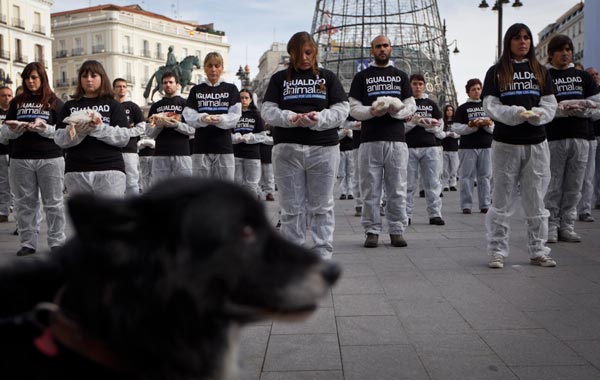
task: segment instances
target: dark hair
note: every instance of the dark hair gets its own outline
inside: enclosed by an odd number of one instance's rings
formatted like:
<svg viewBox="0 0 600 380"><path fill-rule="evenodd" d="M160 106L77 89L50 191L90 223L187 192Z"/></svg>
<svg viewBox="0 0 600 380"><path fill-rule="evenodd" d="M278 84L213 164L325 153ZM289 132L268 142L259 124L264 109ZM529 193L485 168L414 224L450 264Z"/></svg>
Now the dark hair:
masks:
<svg viewBox="0 0 600 380"><path fill-rule="evenodd" d="M287 79L290 80L292 75L292 71L298 71L299 62L301 61L303 52L303 46L307 43L311 46L315 53L311 69L313 73L319 82L320 74L317 62L318 62L318 46L312 37L308 32L302 31L294 34L287 43L287 51L290 56L289 64L287 74ZM319 84L319 90L323 92L327 90L324 82Z"/></svg>
<svg viewBox="0 0 600 380"><path fill-rule="evenodd" d="M481 81L477 78L473 78L468 80L465 87L466 91L467 95L468 94L472 86L479 84L477 85L483 86Z"/></svg>
<svg viewBox="0 0 600 380"><path fill-rule="evenodd" d="M420 81L426 82L425 81L425 79L423 75L419 73L415 73L417 74L412 74L410 77L409 82L412 82L413 80Z"/></svg>
<svg viewBox="0 0 600 380"><path fill-rule="evenodd" d="M83 76L89 73L100 75L101 79L101 85L99 91L98 97L107 97L114 98L114 92L109 79L104 68L101 63L95 60L89 60L84 62L78 71L78 80L77 87L74 94L72 96L75 100L79 100L86 94L81 83L81 80Z"/></svg>
<svg viewBox="0 0 600 380"><path fill-rule="evenodd" d="M455 107L453 105L449 104L448 104L444 106L443 111L443 117L444 123L447 127L448 123L452 123L455 111ZM453 110L453 114L452 118L448 118L447 113L446 111L451 108Z"/></svg>
<svg viewBox="0 0 600 380"><path fill-rule="evenodd" d="M58 98L50 87L46 70L45 71L44 65L38 62L31 62L25 66L21 75L23 92L14 98L14 102L19 106L33 98L33 94L26 85L26 79L30 76L33 71L36 71L40 78L41 85L38 96L40 96L40 100L36 100L42 105L42 110L48 110L55 109Z"/></svg>
<svg viewBox="0 0 600 380"><path fill-rule="evenodd" d="M531 31L527 25L521 23L517 23L509 27L504 36L502 56L501 56L497 65L497 75L498 85L500 89L507 89L513 82L514 69L512 63L512 59L511 44L512 38L518 35L524 29L530 38L530 48L526 56L529 62L531 68L536 78L540 92L543 96L544 87L543 85L546 79L546 72L535 56L535 48Z"/></svg>
<svg viewBox="0 0 600 380"><path fill-rule="evenodd" d="M251 101L248 107L249 110L256 110L257 108L253 100L253 95L251 91L248 89L244 88L239 91L240 95L243 92L248 93L250 97Z"/></svg>
<svg viewBox="0 0 600 380"><path fill-rule="evenodd" d="M573 43L570 37L561 34L553 37L549 42L547 48L548 59L548 63L552 63L552 55L556 52L562 50L565 46L569 47L572 52L574 49Z"/></svg>
<svg viewBox="0 0 600 380"><path fill-rule="evenodd" d="M179 84L179 78L177 74L175 72L171 71L167 71L165 72L164 72L161 78L161 85L164 78L169 78L171 77L175 79L175 83L178 84Z"/></svg>
<svg viewBox="0 0 600 380"><path fill-rule="evenodd" d="M115 78L112 83L113 88L115 87L118 82L125 82L127 85L127 80L123 78L118 77L120 78Z"/></svg>

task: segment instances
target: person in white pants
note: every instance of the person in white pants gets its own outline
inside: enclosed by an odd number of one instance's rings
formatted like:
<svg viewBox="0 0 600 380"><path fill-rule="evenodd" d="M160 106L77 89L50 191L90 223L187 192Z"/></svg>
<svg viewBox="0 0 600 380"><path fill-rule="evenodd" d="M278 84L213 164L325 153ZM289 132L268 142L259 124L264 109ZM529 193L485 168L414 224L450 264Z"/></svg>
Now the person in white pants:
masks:
<svg viewBox="0 0 600 380"><path fill-rule="evenodd" d="M473 190L475 181L477 181L478 203L481 213L487 213L491 203L491 185L492 169L491 154L492 136L494 128L494 123L485 112L481 101L482 83L478 78L467 80L466 91L469 97L465 103L458 107L454 120L453 131L461 135L461 143L459 148L460 166L460 207L463 214L471 214L473 203Z"/></svg>
<svg viewBox="0 0 600 380"><path fill-rule="evenodd" d="M260 182L259 183L262 195L266 201L274 201L275 184L272 161L272 157L273 139L271 135L271 129L269 125L265 123L265 129L264 133L265 137L263 142L259 144L260 148L261 174Z"/></svg>
<svg viewBox="0 0 600 380"><path fill-rule="evenodd" d="M148 191L151 186L152 182L152 162L154 157L155 149L155 140L147 137L143 135L138 142L138 149L140 168L140 192L144 193Z"/></svg>
<svg viewBox="0 0 600 380"><path fill-rule="evenodd" d="M382 188L385 187L387 197L386 210L390 243L393 247L407 247L407 242L403 234L409 221L406 215L406 196L408 151L405 134L405 118L413 114L416 108L407 74L393 66L390 59L393 50L390 38L381 35L372 40L370 52L374 60L366 69L356 74L352 82L350 92L350 115L361 123L361 143L359 149L359 170L360 192L363 203L361 223L366 234L364 248L376 248L382 231L382 219L380 213L380 204L382 196Z"/></svg>
<svg viewBox="0 0 600 380"><path fill-rule="evenodd" d="M8 217L10 213L12 198L10 189L9 172L9 139L4 140L0 139L0 223L8 222ZM4 122L10 103L13 98L13 93L9 86L0 86L0 130L5 127Z"/></svg>
<svg viewBox="0 0 600 380"><path fill-rule="evenodd" d="M346 199L353 200L354 196L353 192L355 179L355 171L353 153L352 155L353 147L353 133L351 126L352 121L346 120L338 131L338 136L340 144L340 163L337 176L337 180L340 191L340 200L344 200Z"/></svg>
<svg viewBox="0 0 600 380"><path fill-rule="evenodd" d="M443 171L441 177L443 191L457 191L457 177L459 166L459 156L458 152L460 135L452 131L452 125L455 112L453 105L448 104L443 108L444 122L444 130L445 136L442 141L443 153Z"/></svg>
<svg viewBox="0 0 600 380"><path fill-rule="evenodd" d="M359 150L361 142L361 122L349 117L352 122L350 126L353 132L353 136L352 143L353 145L352 156L354 163L354 171L355 175L352 192L354 196L355 200L355 211L354 216L358 217L362 217L362 197L360 191L360 182L359 159Z"/></svg>
<svg viewBox="0 0 600 380"><path fill-rule="evenodd" d="M483 106L486 113L495 123L492 147L492 167L493 179L492 204L486 216L487 244L487 251L490 257L488 264L489 268L503 268L505 259L509 254L509 219L514 211L513 206L519 184L527 228L527 247L530 258L530 264L545 267L556 267L556 261L549 256L550 250L545 244L547 239L549 213L545 208L543 198L546 192L550 178L550 154L544 126L554 118L557 104L550 75L535 57L532 33L526 25L518 23L509 27L504 36L503 53L498 62L487 71L482 92Z"/></svg>

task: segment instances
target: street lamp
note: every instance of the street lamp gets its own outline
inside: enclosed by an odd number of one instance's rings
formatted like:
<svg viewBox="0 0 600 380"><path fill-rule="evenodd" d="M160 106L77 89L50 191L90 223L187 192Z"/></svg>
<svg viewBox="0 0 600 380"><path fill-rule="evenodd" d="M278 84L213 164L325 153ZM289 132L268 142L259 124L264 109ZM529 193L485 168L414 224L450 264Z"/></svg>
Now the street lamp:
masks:
<svg viewBox="0 0 600 380"><path fill-rule="evenodd" d="M498 61L502 53L502 24L503 8L503 4L507 4L510 3L510 0L496 0L492 10L498 12L498 38L497 55ZM478 7L483 10L489 7L489 5L486 0L482 0ZM520 8L524 4L519 0L514 0L512 7L515 8Z"/></svg>
<svg viewBox="0 0 600 380"><path fill-rule="evenodd" d="M458 44L456 39L447 45L448 51L453 44L454 46L453 54L457 54L461 52L460 51L457 46Z"/></svg>
<svg viewBox="0 0 600 380"><path fill-rule="evenodd" d="M8 74L5 74L4 70L0 70L0 86L9 86L13 84L13 82Z"/></svg>

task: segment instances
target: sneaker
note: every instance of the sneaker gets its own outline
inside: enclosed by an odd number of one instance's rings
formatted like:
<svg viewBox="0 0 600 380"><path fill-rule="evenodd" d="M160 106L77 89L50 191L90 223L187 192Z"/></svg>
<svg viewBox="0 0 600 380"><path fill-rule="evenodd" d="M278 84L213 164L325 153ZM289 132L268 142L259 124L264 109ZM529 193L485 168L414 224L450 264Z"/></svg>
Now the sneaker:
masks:
<svg viewBox="0 0 600 380"><path fill-rule="evenodd" d="M443 193L444 192L440 193L440 198L443 198Z"/></svg>
<svg viewBox="0 0 600 380"><path fill-rule="evenodd" d="M424 198L425 197L425 193L424 190L420 190L419 192L419 196L420 198Z"/></svg>
<svg viewBox="0 0 600 380"><path fill-rule="evenodd" d="M450 186L450 191L457 191L457 188L454 186Z"/></svg>
<svg viewBox="0 0 600 380"><path fill-rule="evenodd" d="M535 257L530 259L530 264L532 265L536 265L544 267L555 267L557 264L555 260L550 257L546 255L542 255L542 256Z"/></svg>
<svg viewBox="0 0 600 380"><path fill-rule="evenodd" d="M8 216L6 215L0 215L0 223L3 223L8 222Z"/></svg>
<svg viewBox="0 0 600 380"><path fill-rule="evenodd" d="M267 202L268 201L274 201L274 197L273 195L269 193L270 194L267 194L265 198Z"/></svg>
<svg viewBox="0 0 600 380"><path fill-rule="evenodd" d="M471 209L467 208L464 208L462 211L463 214L471 214Z"/></svg>
<svg viewBox="0 0 600 380"><path fill-rule="evenodd" d="M443 190L444 192L448 192L449 190L449 188L448 187L444 187Z"/></svg>
<svg viewBox="0 0 600 380"><path fill-rule="evenodd" d="M558 241L558 232L556 227L550 227L549 226L548 231L547 243L557 243Z"/></svg>
<svg viewBox="0 0 600 380"><path fill-rule="evenodd" d="M37 253L36 252L36 250L32 248L26 247L21 247L21 248L16 254L16 256L26 256Z"/></svg>
<svg viewBox="0 0 600 380"><path fill-rule="evenodd" d="M407 245L407 243L402 234L390 234L390 241L392 246L397 247L406 247Z"/></svg>
<svg viewBox="0 0 600 380"><path fill-rule="evenodd" d="M487 208L481 208L480 211L480 213L484 214L488 214L487 213L489 209Z"/></svg>
<svg viewBox="0 0 600 380"><path fill-rule="evenodd" d="M500 254L494 254L492 258L488 263L488 267L491 268L496 269L500 269L504 267L504 258L505 257Z"/></svg>
<svg viewBox="0 0 600 380"><path fill-rule="evenodd" d="M571 230L562 230L558 231L558 241L569 242L581 242L581 238L578 234Z"/></svg>
<svg viewBox="0 0 600 380"><path fill-rule="evenodd" d="M347 198L345 194L341 194L339 198L341 200L346 200Z"/></svg>
<svg viewBox="0 0 600 380"><path fill-rule="evenodd" d="M584 213L586 214L580 214L578 217L579 221L586 222L594 222L595 219L588 213ZM1 223L1 219L0 221Z"/></svg>
<svg viewBox="0 0 600 380"><path fill-rule="evenodd" d="M366 238L364 243L364 247L369 248L374 248L378 247L378 235L376 234L371 233L367 233Z"/></svg>
<svg viewBox="0 0 600 380"><path fill-rule="evenodd" d="M355 206L355 212L354 216L357 217L361 217L362 215L362 208L361 206L357 206L356 208Z"/></svg>
<svg viewBox="0 0 600 380"><path fill-rule="evenodd" d="M381 205L383 206L380 206L380 216L385 216L386 214L385 210L385 206Z"/></svg>
<svg viewBox="0 0 600 380"><path fill-rule="evenodd" d="M431 225L445 225L445 224L444 220L440 217L432 217L434 218L430 218L429 223Z"/></svg>
<svg viewBox="0 0 600 380"><path fill-rule="evenodd" d="M348 200L353 200L354 198L352 194L349 194L347 197Z"/></svg>

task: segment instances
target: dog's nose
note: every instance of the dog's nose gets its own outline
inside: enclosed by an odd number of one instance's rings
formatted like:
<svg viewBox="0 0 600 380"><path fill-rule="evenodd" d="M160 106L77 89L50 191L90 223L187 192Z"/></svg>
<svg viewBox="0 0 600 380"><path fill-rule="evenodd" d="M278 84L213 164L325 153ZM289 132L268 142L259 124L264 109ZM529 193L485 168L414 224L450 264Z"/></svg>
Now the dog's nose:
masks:
<svg viewBox="0 0 600 380"><path fill-rule="evenodd" d="M324 265L324 266L321 272L323 277L327 282L330 286L334 284L337 281L341 274L341 267L338 265L334 263L329 262Z"/></svg>

